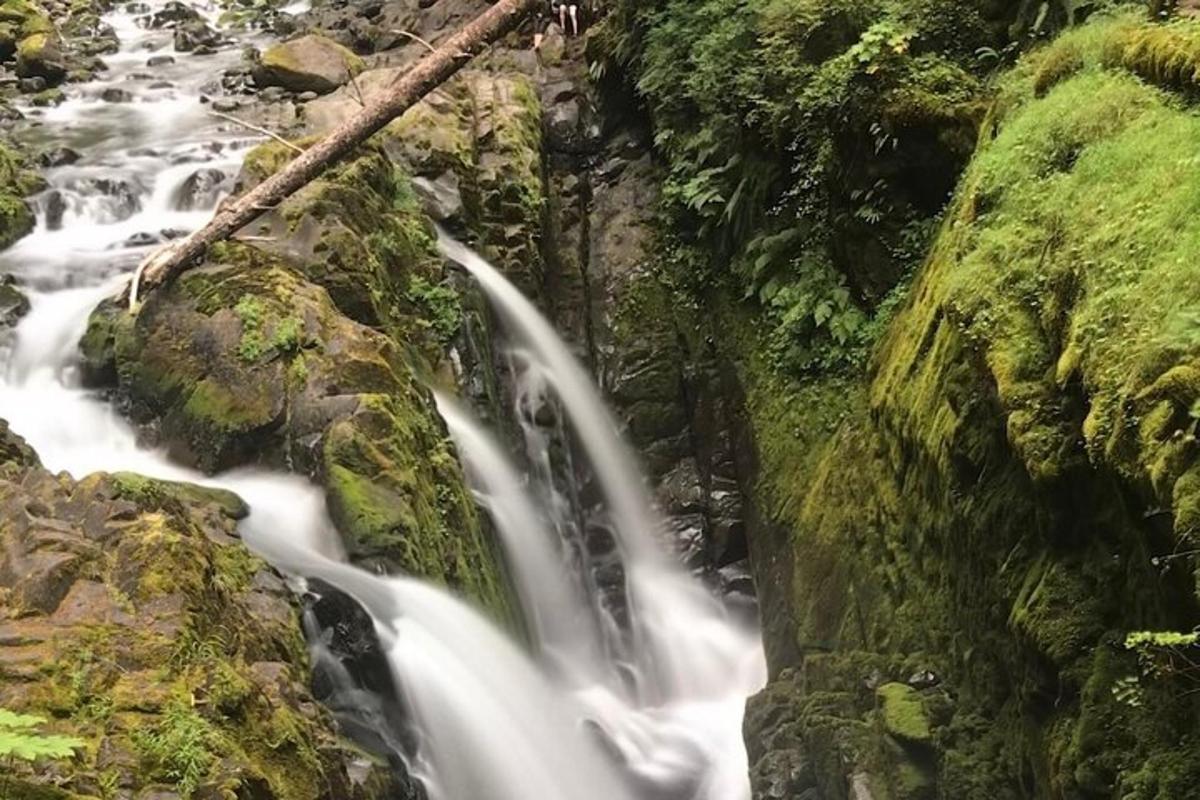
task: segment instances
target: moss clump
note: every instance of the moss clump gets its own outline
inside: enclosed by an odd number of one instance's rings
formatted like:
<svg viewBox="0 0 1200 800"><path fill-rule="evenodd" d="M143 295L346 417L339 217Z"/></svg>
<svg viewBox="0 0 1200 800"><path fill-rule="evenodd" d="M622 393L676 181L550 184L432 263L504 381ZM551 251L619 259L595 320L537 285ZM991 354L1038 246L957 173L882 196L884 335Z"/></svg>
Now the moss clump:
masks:
<svg viewBox="0 0 1200 800"><path fill-rule="evenodd" d="M918 692L907 685L893 682L882 685L876 691L876 696L880 704L881 717L884 728L889 734L901 740L921 744L930 743L932 736L931 726Z"/></svg>
<svg viewBox="0 0 1200 800"><path fill-rule="evenodd" d="M5 144L0 143L0 248L7 247L33 229L34 225L34 215L24 200L24 196L35 189L37 181L36 175L28 170L23 160L18 153Z"/></svg>

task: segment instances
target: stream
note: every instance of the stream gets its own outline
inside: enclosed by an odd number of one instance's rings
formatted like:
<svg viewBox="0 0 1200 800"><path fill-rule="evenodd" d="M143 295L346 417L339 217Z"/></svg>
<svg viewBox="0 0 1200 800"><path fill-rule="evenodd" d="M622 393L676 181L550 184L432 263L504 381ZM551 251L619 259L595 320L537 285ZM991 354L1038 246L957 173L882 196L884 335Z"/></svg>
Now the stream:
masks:
<svg viewBox="0 0 1200 800"><path fill-rule="evenodd" d="M0 382L0 415L36 449L46 467L81 477L94 471L125 471L228 488L245 498L252 512L239 526L246 543L286 574L327 583L356 599L370 614L410 717L416 752L396 752L434 800L747 800L750 795L741 726L744 699L766 680L758 634L674 559L635 462L591 378L545 318L504 276L460 243L442 235L441 252L477 280L503 327L515 401L511 412L526 448L519 457L467 407L447 395L436 398L479 502L493 522L516 588L529 642L518 642L471 606L440 588L413 578L373 575L346 562L319 488L302 477L244 468L209 477L173 464L161 451L139 445L137 433L105 399L79 386L77 343L96 304L116 292L150 247L203 225L224 195L255 138L213 117L200 99L204 86L238 63L248 36L204 56L172 52L170 30L145 30L135 14L119 8L106 16L122 43L101 80L67 87L67 100L55 108L25 112L42 122L27 135L43 147L70 147L82 157L44 172L49 187L36 198L37 229L0 256L0 270L14 273L32 303L6 347ZM599 583L576 524L572 496L548 460L552 444L528 408L547 404L561 410L561 424L597 485L623 574L620 614ZM146 73L147 59L168 53L176 60ZM106 88L129 92L124 103L105 100Z"/></svg>

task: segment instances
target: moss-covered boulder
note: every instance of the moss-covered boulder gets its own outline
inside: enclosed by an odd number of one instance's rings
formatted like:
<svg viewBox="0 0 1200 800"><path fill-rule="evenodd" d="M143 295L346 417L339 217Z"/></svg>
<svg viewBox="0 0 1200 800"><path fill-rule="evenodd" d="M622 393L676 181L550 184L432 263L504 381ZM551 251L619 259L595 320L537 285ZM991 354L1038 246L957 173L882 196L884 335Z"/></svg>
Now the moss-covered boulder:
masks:
<svg viewBox="0 0 1200 800"><path fill-rule="evenodd" d="M244 504L227 493L131 475L93 475L77 481L42 470L33 452L4 426L0 434L0 698L0 707L50 719L45 731L75 736L83 742L68 762L5 765L5 797L41 797L248 796L270 800L363 799L388 796L387 774L334 735L331 720L309 696L306 653L295 606L281 578L236 539L235 518L245 514Z"/></svg>
<svg viewBox="0 0 1200 800"><path fill-rule="evenodd" d="M877 708L843 707L831 715L841 724L874 724L883 728L868 744L884 754L893 743L907 759L881 762L895 784L942 797L1067 797L1148 800L1188 795L1200 779L1200 710L1192 676L1175 668L1198 655L1189 633L1200 621L1195 547L1200 480L1194 409L1200 394L1200 337L1196 336L1196 247L1187 222L1200 208L1200 175L1189 156L1200 130L1200 117L1174 93L1191 72L1170 69L1200 53L1196 21L1150 26L1138 14L1097 19L1022 59L999 85L999 96L927 261L882 338L868 379L833 373L802 383L779 377L752 344L740 352L762 476L758 501L790 534L769 555L788 559L787 582L768 581L768 560L759 561L764 603L786 607L788 623L767 631L774 670L799 664L798 702L807 703L851 681L879 683ZM907 684L916 664L947 686L954 704L939 707ZM818 769L849 787L860 744L840 744L841 765ZM871 668L826 658L829 652L881 655ZM934 753L924 766L917 745Z"/></svg>
<svg viewBox="0 0 1200 800"><path fill-rule="evenodd" d="M280 231L261 247L235 242L214 246L205 264L185 271L173 284L152 294L134 318L116 304L105 304L93 314L82 342L84 373L95 383L112 385L134 421L152 427L176 458L212 472L252 462L309 474L325 487L329 508L353 560L450 583L502 616L507 613L506 591L493 552L432 399L416 372L428 370L426 358L440 357L439 331L454 333L455 294L430 279L441 264L428 255L431 244L424 220L403 193L406 180L383 154L369 148L271 213L254 232ZM244 180L260 178L287 159L268 147L249 155ZM377 329L350 318L357 313Z"/></svg>
<svg viewBox="0 0 1200 800"><path fill-rule="evenodd" d="M36 34L49 33L55 29L49 14L38 5L27 0L5 0L0 6L0 59L6 60L16 55L18 44L23 40Z"/></svg>
<svg viewBox="0 0 1200 800"><path fill-rule="evenodd" d="M28 35L17 44L16 69L18 76L27 78L36 77L42 78L53 84L62 80L67 76L68 64L64 53L62 39L56 31L50 30Z"/></svg>
<svg viewBox="0 0 1200 800"><path fill-rule="evenodd" d="M31 231L35 224L34 214L23 198L36 189L40 181L37 174L28 169L21 155L8 145L0 142L0 249L8 246Z"/></svg>
<svg viewBox="0 0 1200 800"><path fill-rule="evenodd" d="M311 91L320 94L328 93L347 83L365 68L362 60L347 48L321 35L309 34L296 39L271 46L263 54L253 70L254 81L261 87L276 86L298 93Z"/></svg>

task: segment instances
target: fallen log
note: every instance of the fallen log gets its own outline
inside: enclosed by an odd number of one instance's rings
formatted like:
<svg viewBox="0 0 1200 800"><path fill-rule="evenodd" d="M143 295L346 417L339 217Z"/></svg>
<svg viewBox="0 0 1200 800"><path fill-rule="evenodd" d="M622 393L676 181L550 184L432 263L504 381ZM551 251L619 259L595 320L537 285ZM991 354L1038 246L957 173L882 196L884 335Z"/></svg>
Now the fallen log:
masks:
<svg viewBox="0 0 1200 800"><path fill-rule="evenodd" d="M169 281L180 272L199 262L211 245L224 240L310 182L449 78L486 46L515 28L540 0L500 0L426 55L373 102L365 106L275 174L240 197L222 205L207 224L188 236L156 250L140 263L129 285L129 309L136 312L139 293Z"/></svg>

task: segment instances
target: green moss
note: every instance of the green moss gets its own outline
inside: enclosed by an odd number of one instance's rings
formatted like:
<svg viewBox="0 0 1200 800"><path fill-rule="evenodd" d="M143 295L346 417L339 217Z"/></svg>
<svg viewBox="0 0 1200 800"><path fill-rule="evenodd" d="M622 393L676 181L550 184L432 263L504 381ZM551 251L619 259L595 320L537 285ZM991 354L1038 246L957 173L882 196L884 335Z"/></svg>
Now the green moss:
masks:
<svg viewBox="0 0 1200 800"><path fill-rule="evenodd" d="M149 478L135 473L121 472L110 475L118 496L134 501L142 508L178 508L180 504L193 503L211 503L232 519L242 519L248 515L249 509L243 500L231 491L188 483Z"/></svg>
<svg viewBox="0 0 1200 800"><path fill-rule="evenodd" d="M306 72L306 66L297 59L293 48L286 41L267 48L262 54L262 64L266 67L291 72ZM361 73L365 67L364 61L351 50L324 36L310 34L307 38L315 40L327 51L337 54L351 76Z"/></svg>
<svg viewBox="0 0 1200 800"><path fill-rule="evenodd" d="M918 743L930 743L932 736L931 725L918 692L905 684L897 683L887 683L876 689L876 696L880 704L881 717L884 728L889 734L903 741Z"/></svg>
<svg viewBox="0 0 1200 800"><path fill-rule="evenodd" d="M35 189L32 173L27 170L24 162L18 153L6 145L0 143L0 249L8 246L32 230L34 223L33 213L23 199L24 195Z"/></svg>
<svg viewBox="0 0 1200 800"><path fill-rule="evenodd" d="M276 416L270 393L263 387L251 387L241 386L234 390L210 378L205 378L194 385L182 410L192 422L203 427L210 427L216 432L246 432L270 423Z"/></svg>
<svg viewBox="0 0 1200 800"><path fill-rule="evenodd" d="M354 416L336 423L328 430L323 445L323 473L329 512L345 537L350 553L360 559L383 562L406 573L448 583L485 605L498 617L507 618L510 613L505 582L493 563L495 552L483 536L474 503L465 486L458 463L439 423L429 416L426 395L413 386L402 394L360 396L360 407Z"/></svg>

